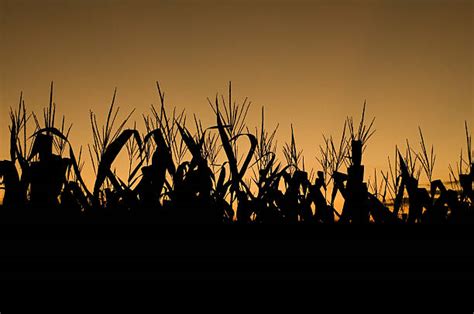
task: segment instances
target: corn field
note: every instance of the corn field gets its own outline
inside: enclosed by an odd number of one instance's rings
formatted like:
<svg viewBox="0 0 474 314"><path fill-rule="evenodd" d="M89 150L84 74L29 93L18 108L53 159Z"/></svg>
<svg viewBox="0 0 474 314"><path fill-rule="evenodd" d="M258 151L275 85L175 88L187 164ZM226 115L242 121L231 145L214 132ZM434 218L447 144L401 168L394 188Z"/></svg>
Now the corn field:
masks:
<svg viewBox="0 0 474 314"><path fill-rule="evenodd" d="M407 140L405 152L395 146L394 155L388 158L388 172L375 172L367 182L362 156L375 130L375 118L367 120L365 103L359 122L350 117L344 121L341 139L323 137L317 157L318 169L307 170L292 127L291 140L282 147L283 159L277 157L277 127L269 130L265 124L265 113L262 107L261 124L252 131L245 123L251 105L246 98L242 104L233 100L231 83L227 95L208 100L215 119L214 125L204 126L198 117L167 109L164 93L157 82L160 107L152 106L148 115L143 115L141 132L136 122L130 127L133 111L119 120L120 109L115 104L115 92L103 125L95 113L90 112L92 141L85 150L72 148L69 139L74 130L63 118L56 120L56 106L53 101L53 83L48 104L41 116L28 112L22 96L17 107L10 110L10 141L1 141L10 145L10 160L0 161L0 177L3 200L0 210L0 223L161 223L240 224L365 224L474 223L473 192L474 166L472 158L472 139L469 126L465 124L466 145L454 167L449 167L450 183L432 178L436 157L433 146L427 147L421 128L419 131L419 151L415 150ZM128 157L127 176L117 176L114 164L121 153ZM94 169L94 185L89 187L85 184L82 174L85 161ZM422 172L430 183L429 188L422 188L419 182ZM340 208L336 208L336 198L343 199Z"/></svg>

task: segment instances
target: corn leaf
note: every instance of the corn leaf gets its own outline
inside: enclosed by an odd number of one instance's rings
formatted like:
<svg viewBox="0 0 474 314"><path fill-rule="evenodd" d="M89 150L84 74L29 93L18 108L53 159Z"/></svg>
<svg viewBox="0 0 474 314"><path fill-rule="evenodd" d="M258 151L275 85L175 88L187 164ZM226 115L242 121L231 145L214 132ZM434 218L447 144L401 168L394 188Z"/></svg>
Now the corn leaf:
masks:
<svg viewBox="0 0 474 314"><path fill-rule="evenodd" d="M117 139L110 144L107 148L103 155L98 167L97 176L94 187L94 197L98 198L101 186L110 174L110 170L113 163L122 149L133 136L142 148L142 143L139 132L135 130L128 129L123 131Z"/></svg>

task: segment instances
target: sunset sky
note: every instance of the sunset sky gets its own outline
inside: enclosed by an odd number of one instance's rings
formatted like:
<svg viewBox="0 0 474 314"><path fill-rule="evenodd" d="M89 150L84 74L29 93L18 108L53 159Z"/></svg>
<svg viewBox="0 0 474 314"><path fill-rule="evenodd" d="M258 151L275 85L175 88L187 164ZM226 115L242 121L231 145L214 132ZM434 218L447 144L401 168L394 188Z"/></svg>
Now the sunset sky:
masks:
<svg viewBox="0 0 474 314"><path fill-rule="evenodd" d="M68 122L74 123L70 138L76 149L92 141L89 119L90 108L103 120L116 86L118 90L117 101L123 116L133 108L137 110L133 118L142 127L141 114L148 113L151 104L160 104L154 81L159 80L166 93L168 104L198 115L209 126L216 121L205 98L226 92L228 81L232 81L236 99L243 100L247 95L253 103L247 124L253 129L259 121L261 106L265 106L268 127L280 124L278 136L280 150L290 136L290 123L294 125L297 142L304 153L307 165L316 166L315 157L323 134L339 137L346 115L358 117L365 99L368 117L376 116L376 133L370 142L363 160L370 174L373 168L385 169L388 155L393 156L395 144L403 147L407 137L418 150L418 125L422 128L428 145L434 144L437 160L434 177L447 178L448 164L457 162L461 148L465 151L464 120L474 129L473 75L474 1L401 0L279 1L264 0L218 1L0 0L0 160L9 158L9 106L16 106L22 90L28 109L38 112L48 103L50 82L54 81L58 114L65 114ZM85 176L90 178L90 164L86 165Z"/></svg>

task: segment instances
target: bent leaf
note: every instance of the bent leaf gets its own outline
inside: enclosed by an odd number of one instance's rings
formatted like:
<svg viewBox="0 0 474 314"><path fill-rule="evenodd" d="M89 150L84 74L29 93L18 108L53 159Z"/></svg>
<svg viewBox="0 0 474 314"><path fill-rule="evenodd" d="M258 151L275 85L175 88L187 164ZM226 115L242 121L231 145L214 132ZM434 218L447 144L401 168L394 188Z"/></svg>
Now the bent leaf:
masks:
<svg viewBox="0 0 474 314"><path fill-rule="evenodd" d="M123 131L117 139L108 146L102 157L98 167L97 176L94 187L94 197L98 199L99 195L101 186L109 175L111 167L113 163L122 149L133 136L139 144L141 151L142 144L141 140L140 135L137 130L128 129Z"/></svg>

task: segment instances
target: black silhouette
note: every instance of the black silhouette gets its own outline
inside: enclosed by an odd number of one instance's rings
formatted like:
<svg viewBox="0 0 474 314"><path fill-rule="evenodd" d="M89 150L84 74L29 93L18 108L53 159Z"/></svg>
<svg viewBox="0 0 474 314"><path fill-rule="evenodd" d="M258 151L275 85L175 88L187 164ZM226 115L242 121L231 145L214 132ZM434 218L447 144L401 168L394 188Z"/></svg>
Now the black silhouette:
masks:
<svg viewBox="0 0 474 314"><path fill-rule="evenodd" d="M365 123L365 102L359 124L355 125L352 118L346 119L339 146L330 138L324 138L325 145L320 147L321 155L318 159L321 168L315 173L306 171L302 154L297 148L293 127L291 141L282 149L287 163L278 160L275 139L278 126L270 134L265 128L263 107L261 128L251 133L245 123L250 103L239 104L233 101L230 84L228 100L216 98L210 105L215 114L216 124L204 129L199 119L194 115L195 133L189 131L184 113L178 114L174 110L170 116L165 107L165 97L157 83L161 104L159 111L152 107L152 116L144 117L146 133L141 135L136 126L132 129L125 128L133 112L114 130L119 110L115 108L115 92L104 127L99 126L95 114L91 113L93 144L87 148L96 175L93 190L89 190L82 178L82 147L77 159L68 139L71 128L65 129L64 117L60 128L55 127L56 106L53 102L53 84L51 90L49 106L44 112L44 127L34 114L28 115L21 95L17 111L10 110L10 160L0 161L0 176L4 192L3 203L0 208L0 223L53 222L189 223L236 224L280 223L329 224L410 223L474 223L473 205L474 199L473 185L474 167L472 156L471 137L466 122L467 159L462 154L456 172L451 168L451 188L441 181L432 179L435 158L433 147L429 153L420 128L421 153L416 153L408 143L405 157L397 147L394 165L389 158L390 172L382 173L383 182L378 182L376 172L372 181L365 181L363 158L364 149L373 134L374 118L369 124ZM124 149L129 157L129 173L125 180L116 174L113 163ZM429 190L420 186L419 179L422 169L431 184ZM338 195L343 198L343 205L340 212L335 205ZM32 117L36 125L30 137L28 126ZM345 165L347 172L340 170Z"/></svg>

